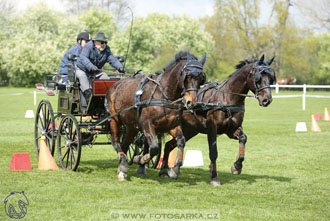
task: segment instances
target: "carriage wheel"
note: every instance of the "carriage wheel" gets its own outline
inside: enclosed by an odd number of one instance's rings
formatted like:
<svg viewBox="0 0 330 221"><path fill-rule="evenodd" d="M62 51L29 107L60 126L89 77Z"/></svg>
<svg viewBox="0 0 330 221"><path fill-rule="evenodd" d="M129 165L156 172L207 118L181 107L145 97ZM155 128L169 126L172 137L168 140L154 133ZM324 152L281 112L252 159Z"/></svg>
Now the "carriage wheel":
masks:
<svg viewBox="0 0 330 221"><path fill-rule="evenodd" d="M131 165L133 164L133 159L136 154L135 152L136 148L134 145L135 144L130 144L129 148L127 152L127 156L128 164Z"/></svg>
<svg viewBox="0 0 330 221"><path fill-rule="evenodd" d="M40 142L42 136L43 136L47 137L45 141L52 155L54 154L55 148L56 138L56 134L57 130L55 122L53 110L51 105L49 101L47 100L42 100L39 104L37 110L35 118L35 143L37 160L39 160Z"/></svg>
<svg viewBox="0 0 330 221"><path fill-rule="evenodd" d="M139 155L143 150L143 146L144 138L143 133L139 132L134 139L134 142L130 145L128 150L127 152L128 164L131 165L133 164L133 160L134 156Z"/></svg>
<svg viewBox="0 0 330 221"><path fill-rule="evenodd" d="M130 150L132 154L132 156L130 156L129 164L130 166L133 162L133 160L134 156L143 154L145 146L146 145L148 145L144 135L142 132L139 132L135 139L133 143L130 147L127 154L128 156ZM158 146L159 144L160 149L159 153L151 159L147 165L149 168L153 168L153 169L157 168L161 155L161 151L162 139L161 141L162 136L160 135L157 136L158 142Z"/></svg>
<svg viewBox="0 0 330 221"><path fill-rule="evenodd" d="M58 145L57 144L58 149L58 153L59 161L63 169L75 171L78 167L80 159L81 153L82 140L81 133L78 123L75 117L72 114L62 117L58 130L58 135L57 139Z"/></svg>

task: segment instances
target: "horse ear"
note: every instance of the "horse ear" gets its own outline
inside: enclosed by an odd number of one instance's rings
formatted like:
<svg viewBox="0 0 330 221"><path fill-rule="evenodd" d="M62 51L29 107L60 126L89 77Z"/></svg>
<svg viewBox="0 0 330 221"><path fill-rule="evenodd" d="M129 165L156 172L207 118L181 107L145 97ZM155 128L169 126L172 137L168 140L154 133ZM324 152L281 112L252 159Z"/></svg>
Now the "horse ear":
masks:
<svg viewBox="0 0 330 221"><path fill-rule="evenodd" d="M201 60L200 59L200 63L204 66L204 65L206 61L206 54L205 52Z"/></svg>
<svg viewBox="0 0 330 221"><path fill-rule="evenodd" d="M264 60L264 55L263 53L258 62L259 65L263 64Z"/></svg>
<svg viewBox="0 0 330 221"><path fill-rule="evenodd" d="M187 61L193 60L192 59L190 52L188 50L187 55Z"/></svg>
<svg viewBox="0 0 330 221"><path fill-rule="evenodd" d="M274 60L275 56L273 56L270 60L266 61L266 65L267 63L269 67L270 66Z"/></svg>

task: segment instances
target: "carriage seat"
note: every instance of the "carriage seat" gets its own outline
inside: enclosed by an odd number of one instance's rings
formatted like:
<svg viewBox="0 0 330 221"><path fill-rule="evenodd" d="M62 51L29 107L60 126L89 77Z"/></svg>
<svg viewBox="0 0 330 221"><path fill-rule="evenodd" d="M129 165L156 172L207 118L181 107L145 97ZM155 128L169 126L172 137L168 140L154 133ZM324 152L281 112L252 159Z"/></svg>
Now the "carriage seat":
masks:
<svg viewBox="0 0 330 221"><path fill-rule="evenodd" d="M93 80L92 95L95 96L105 96L109 88L115 83L121 79L119 77L115 77L113 78L112 78L104 80L98 79L100 80Z"/></svg>

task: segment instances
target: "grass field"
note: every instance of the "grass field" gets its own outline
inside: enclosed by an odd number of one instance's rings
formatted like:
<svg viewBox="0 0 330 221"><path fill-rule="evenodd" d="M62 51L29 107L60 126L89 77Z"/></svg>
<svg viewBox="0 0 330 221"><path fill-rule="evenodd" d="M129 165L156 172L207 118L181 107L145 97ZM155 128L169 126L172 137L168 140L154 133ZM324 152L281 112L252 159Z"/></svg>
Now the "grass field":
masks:
<svg viewBox="0 0 330 221"><path fill-rule="evenodd" d="M190 214L202 214L205 220L290 220L330 220L330 122L319 121L322 133L309 132L312 113L319 113L323 115L324 107L330 108L330 99L307 98L305 111L301 110L301 98L275 99L268 108L260 108L256 100L248 99L246 103L246 112L244 124L244 130L248 137L247 148L242 175L232 175L230 169L238 151L238 142L223 136L218 137L218 149L219 153L218 164L219 175L222 186L216 188L209 185L208 158L208 149L205 135L199 135L188 142L185 149L198 149L203 151L204 167L188 168L183 167L177 181L158 177L159 170L149 170L147 175L136 175L136 166L130 166L128 182L118 182L116 173L118 160L112 146L96 146L92 148L84 147L78 172L56 171L38 171L33 139L34 119L23 118L27 109L37 110L33 104L33 89L15 88L0 88L0 201L0 220L11 220L5 213L3 201L10 192L24 190L29 202L24 220L132 220L134 215L142 220L175 220L174 214L179 214L178 220L183 217L188 218ZM29 152L33 171L9 171L9 165L13 152ZM295 132L296 122L307 122L308 132ZM42 99L49 99L56 110L57 98L38 93L38 102ZM330 95L330 92L308 92L308 94L317 94ZM2 96L21 92L21 95ZM285 94L300 93L302 92L281 92ZM198 216L191 216L192 220L197 220ZM54 155L57 161L57 150Z"/></svg>

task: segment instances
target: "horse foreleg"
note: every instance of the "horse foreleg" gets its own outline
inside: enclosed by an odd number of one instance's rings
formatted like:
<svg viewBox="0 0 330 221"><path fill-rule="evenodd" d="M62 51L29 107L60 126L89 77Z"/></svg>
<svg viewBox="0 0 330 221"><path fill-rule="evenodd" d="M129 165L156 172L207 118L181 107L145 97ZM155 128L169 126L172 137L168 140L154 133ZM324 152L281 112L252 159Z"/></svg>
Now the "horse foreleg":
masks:
<svg viewBox="0 0 330 221"><path fill-rule="evenodd" d="M234 174L240 174L243 166L242 162L244 161L245 151L245 145L247 141L247 136L243 133L243 129L240 127L235 131L234 135L238 138L239 142L239 152L237 156L236 161L231 168L231 172Z"/></svg>
<svg viewBox="0 0 330 221"><path fill-rule="evenodd" d="M163 159L161 169L159 173L159 176L169 176L168 173L168 168L169 170L168 164L168 160L170 152L177 146L177 142L175 138L173 138L165 144Z"/></svg>
<svg viewBox="0 0 330 221"><path fill-rule="evenodd" d="M140 126L145 129L143 131L143 132L147 140L149 147L149 151L148 153L143 155L144 156L135 156L133 160L133 162L141 165L144 165L150 161L154 156L158 154L159 150L159 146L157 140L157 138L154 127L150 122L146 122L147 126L145 124Z"/></svg>
<svg viewBox="0 0 330 221"><path fill-rule="evenodd" d="M214 186L219 186L221 185L219 180L217 171L216 162L218 156L217 147L217 133L216 129L213 125L208 127L208 131L207 136L208 136L209 152L209 158L211 162L210 166L210 170L211 180L210 184Z"/></svg>
<svg viewBox="0 0 330 221"><path fill-rule="evenodd" d="M111 139L112 145L116 151L118 155L119 161L119 163L117 171L118 176L118 180L122 181L127 179L128 165L127 157L125 153L123 151L120 144L120 132L119 128L118 119L111 119L110 124L111 135Z"/></svg>
<svg viewBox="0 0 330 221"><path fill-rule="evenodd" d="M169 174L168 172L169 177L176 179L178 176L180 172L180 167L181 167L183 162L183 158L185 143L185 136L184 138L183 133L181 129L182 128L178 128L176 134L176 141L178 148L178 150L175 165L174 167L170 169Z"/></svg>

